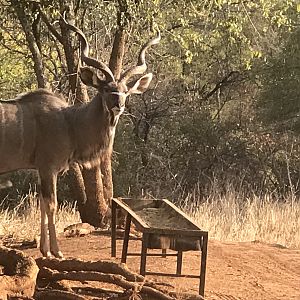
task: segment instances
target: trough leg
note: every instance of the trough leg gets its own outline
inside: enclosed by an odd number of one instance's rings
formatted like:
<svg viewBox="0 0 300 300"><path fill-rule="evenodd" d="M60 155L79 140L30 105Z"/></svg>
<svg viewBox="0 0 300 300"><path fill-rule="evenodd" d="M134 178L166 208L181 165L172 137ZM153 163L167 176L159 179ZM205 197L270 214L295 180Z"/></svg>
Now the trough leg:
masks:
<svg viewBox="0 0 300 300"><path fill-rule="evenodd" d="M203 243L201 251L201 265L200 280L199 289L199 293L204 299L205 281L206 269L207 253L208 237L208 233L207 233L203 235Z"/></svg>
<svg viewBox="0 0 300 300"><path fill-rule="evenodd" d="M178 251L177 256L177 264L176 275L181 275L182 271L182 261L183 253L182 251Z"/></svg>
<svg viewBox="0 0 300 300"><path fill-rule="evenodd" d="M112 199L112 205L111 203L112 208L112 212L111 227L111 257L116 257L116 211L117 205Z"/></svg>
<svg viewBox="0 0 300 300"><path fill-rule="evenodd" d="M146 261L148 245L149 235L148 233L143 233L142 244L141 257L140 270L140 274L144 276L146 272Z"/></svg>
<svg viewBox="0 0 300 300"><path fill-rule="evenodd" d="M122 263L126 263L127 257L128 248L129 238L130 231L131 219L131 215L127 213L125 226L124 239L123 243L122 256L121 261Z"/></svg>

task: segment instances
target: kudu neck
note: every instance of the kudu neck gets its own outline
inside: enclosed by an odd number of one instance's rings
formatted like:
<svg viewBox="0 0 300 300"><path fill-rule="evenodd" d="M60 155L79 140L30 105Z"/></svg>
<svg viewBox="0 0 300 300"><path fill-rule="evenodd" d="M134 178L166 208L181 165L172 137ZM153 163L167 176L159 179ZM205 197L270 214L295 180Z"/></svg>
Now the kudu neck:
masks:
<svg viewBox="0 0 300 300"><path fill-rule="evenodd" d="M73 112L69 115L72 116L71 134L73 143L75 150L73 156L74 156L74 160L84 164L86 162L91 161L92 165L98 161L104 151L112 149L115 132L115 128L117 123L113 115L105 106L101 95L97 94L88 104L81 106L72 108Z"/></svg>

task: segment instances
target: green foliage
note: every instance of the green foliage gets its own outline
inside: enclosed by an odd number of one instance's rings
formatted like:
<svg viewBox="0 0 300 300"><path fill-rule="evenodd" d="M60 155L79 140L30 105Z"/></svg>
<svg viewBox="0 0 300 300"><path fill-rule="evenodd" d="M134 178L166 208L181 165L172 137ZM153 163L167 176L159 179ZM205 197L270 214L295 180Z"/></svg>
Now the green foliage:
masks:
<svg viewBox="0 0 300 300"><path fill-rule="evenodd" d="M30 58L29 51L24 41L24 34L17 24L12 20L8 14L7 8L0 6L0 10L4 17L0 23L0 58L1 62L0 67L0 83L1 87L0 92L0 98L3 99L13 98L18 94L35 88L36 84L32 67L32 62Z"/></svg>
<svg viewBox="0 0 300 300"><path fill-rule="evenodd" d="M17 94L34 89L36 85L34 75L32 71L32 67L31 62L26 59L22 59L19 55L15 55L11 52L7 52L6 50L0 50L0 59L2 62L0 66L0 82L1 86L0 93L0 98L5 99L14 98Z"/></svg>
<svg viewBox="0 0 300 300"><path fill-rule="evenodd" d="M116 195L149 193L159 197L183 195L195 190L204 196L215 179L225 188L228 180L247 190L255 189L281 193L298 190L299 166L299 141L295 131L299 129L299 54L300 36L298 27L299 21L299 5L294 0L269 0L247 1L216 0L138 1L131 0L113 1L64 1L76 7L74 21L86 34L91 46L91 54L108 63L118 18L118 12L121 8L121 22L128 30L128 44L124 69L136 61L138 52L142 44L158 29L162 32L162 42L147 53L147 63L150 71L154 73L153 88L144 95L130 99L128 106L129 113L122 118L117 131L114 159L114 187ZM0 74L2 86L1 97L9 97L16 89L22 91L33 88L34 80L31 61L24 40L24 35L11 11L1 7L6 12L1 28L3 38L0 42L0 56L4 62L0 67ZM41 49L48 79L54 88L68 95L66 63L61 46L49 31L45 23L40 22ZM55 28L59 30L57 21L61 12L60 1L41 1L41 7ZM22 1L29 12L34 10L30 1ZM38 15L29 13L31 23Z"/></svg>
<svg viewBox="0 0 300 300"><path fill-rule="evenodd" d="M261 114L263 120L270 124L276 124L283 130L289 129L299 132L300 128L299 113L300 115L300 67L300 33L299 29L297 29L291 33L286 43L278 54L271 59L266 67L267 71L262 74L262 85L263 91L260 98L259 107L262 109Z"/></svg>
<svg viewBox="0 0 300 300"><path fill-rule="evenodd" d="M150 92L152 98L143 97L143 103L135 102L132 112L136 119L125 120L116 141L117 161L115 165L115 177L117 194L148 192L157 195L177 195L195 190L204 195L213 178L225 186L228 180L247 189L267 190L282 193L287 192L298 187L299 166L297 151L300 142L291 133L277 134L275 128L271 130L258 117L261 113L261 106L257 106L257 99L266 92L266 87L276 96L286 93L288 89L284 89L279 83L283 73L294 74L295 82L283 83L287 86L293 86L294 97L285 100L285 109L297 114L298 89L294 85L297 80L297 71L291 71L291 66L297 66L298 55L294 55L286 65L286 70L274 58L274 54L279 52L283 45L282 36L287 41L297 23L297 4L293 1L277 1L174 1L170 2L148 1L145 11L156 11L155 22L162 29L165 39L160 46L160 54L158 64L158 80L154 94ZM150 130L146 141L138 136L134 128L144 122L148 123ZM150 117L153 110L153 98L157 110L163 110L161 106L167 106L164 116L158 115ZM272 61L281 71L269 72ZM151 23L145 16L137 26L143 26L143 21ZM283 49L282 61L286 62L286 53ZM278 111L278 105L274 102L273 109ZM289 151L288 143L293 147L294 151ZM155 103L156 99L160 99L161 104Z"/></svg>

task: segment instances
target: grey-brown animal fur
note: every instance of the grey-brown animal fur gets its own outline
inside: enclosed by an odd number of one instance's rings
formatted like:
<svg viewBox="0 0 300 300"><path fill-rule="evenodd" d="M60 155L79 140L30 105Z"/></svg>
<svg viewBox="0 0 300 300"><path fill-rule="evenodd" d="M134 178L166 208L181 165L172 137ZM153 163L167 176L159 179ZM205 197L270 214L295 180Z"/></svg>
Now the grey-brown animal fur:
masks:
<svg viewBox="0 0 300 300"><path fill-rule="evenodd" d="M113 114L109 113L105 113L101 97L98 95L87 105L69 107L65 101L48 90L40 89L21 96L12 101L0 101L0 134L1 138L0 147L1 158L0 163L0 173L12 171L19 169L43 169L43 167L50 168L58 172L67 170L71 162L77 162L88 165L98 162L102 149L107 149L112 141L109 129L114 118Z"/></svg>
<svg viewBox="0 0 300 300"><path fill-rule="evenodd" d="M65 100L49 91L42 89L22 95L14 100L0 102L0 174L20 169L38 169L40 182L41 233L40 249L43 256L49 256L64 257L59 249L56 236L55 221L55 215L57 207L56 185L58 173L68 169L70 164L77 162L86 167L98 164L103 150L113 146L115 130L118 120L124 109L127 96L134 93L142 93L148 88L153 75L150 73L127 85L127 81L132 75L141 74L146 71L145 56L145 51L150 46L158 43L160 36L150 41L144 45L140 53L138 65L125 72L120 80L115 80L112 73L107 66L100 62L88 57L88 44L84 35L79 29L71 25L65 24L78 34L82 43L82 60L87 64L101 71L105 76L104 80L99 78L96 71L88 67L82 67L80 71L81 80L86 84L95 88L99 91L90 103L80 106L68 106Z"/></svg>

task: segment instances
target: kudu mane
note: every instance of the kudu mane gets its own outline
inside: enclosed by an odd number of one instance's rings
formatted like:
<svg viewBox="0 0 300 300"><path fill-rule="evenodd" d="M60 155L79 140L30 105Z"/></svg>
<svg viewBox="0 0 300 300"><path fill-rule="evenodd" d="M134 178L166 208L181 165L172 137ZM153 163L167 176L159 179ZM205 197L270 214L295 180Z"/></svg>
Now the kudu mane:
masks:
<svg viewBox="0 0 300 300"><path fill-rule="evenodd" d="M114 137L114 131L110 130L111 124L111 116L107 111L106 113L101 102L100 95L96 95L90 103L84 105L68 107L63 112L65 118L70 125L69 130L70 138L73 147L72 156L70 156L70 161L74 161L88 168L96 165L100 163L101 156L105 150L112 146L112 144ZM78 123L85 127L81 130L82 128L78 130Z"/></svg>

